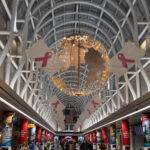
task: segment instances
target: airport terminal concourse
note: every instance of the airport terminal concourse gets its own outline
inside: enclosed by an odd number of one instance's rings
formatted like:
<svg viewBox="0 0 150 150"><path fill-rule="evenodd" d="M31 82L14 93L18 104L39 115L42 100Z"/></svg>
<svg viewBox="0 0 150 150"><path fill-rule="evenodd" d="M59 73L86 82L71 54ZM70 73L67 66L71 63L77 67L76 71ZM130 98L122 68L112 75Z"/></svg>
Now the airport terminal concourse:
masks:
<svg viewBox="0 0 150 150"><path fill-rule="evenodd" d="M150 150L150 0L0 0L0 150Z"/></svg>

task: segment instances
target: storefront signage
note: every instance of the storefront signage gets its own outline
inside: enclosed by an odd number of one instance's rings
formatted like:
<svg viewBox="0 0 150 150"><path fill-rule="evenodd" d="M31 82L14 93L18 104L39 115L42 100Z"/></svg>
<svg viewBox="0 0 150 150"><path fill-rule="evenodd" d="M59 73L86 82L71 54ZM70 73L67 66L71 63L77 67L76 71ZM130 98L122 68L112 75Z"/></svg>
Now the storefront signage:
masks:
<svg viewBox="0 0 150 150"><path fill-rule="evenodd" d="M110 128L110 144L116 144L116 130L115 125L111 125Z"/></svg>
<svg viewBox="0 0 150 150"><path fill-rule="evenodd" d="M35 126L35 124L28 124L28 128L34 128Z"/></svg>
<svg viewBox="0 0 150 150"><path fill-rule="evenodd" d="M4 126L2 130L2 147L11 147L12 139L12 128L13 126L12 121L14 114L15 113L9 112L5 112L4 115Z"/></svg>
<svg viewBox="0 0 150 150"><path fill-rule="evenodd" d="M122 121L122 136L123 142L123 146L129 146L130 145L130 141L129 128L129 124L127 120L123 120L125 121Z"/></svg>
<svg viewBox="0 0 150 150"><path fill-rule="evenodd" d="M37 128L36 137L36 142L41 143L41 128L39 127Z"/></svg>
<svg viewBox="0 0 150 150"><path fill-rule="evenodd" d="M45 130L42 130L41 139L41 143L44 144L45 134Z"/></svg>
<svg viewBox="0 0 150 150"><path fill-rule="evenodd" d="M107 128L102 128L102 138L105 144L107 144Z"/></svg>
<svg viewBox="0 0 150 150"><path fill-rule="evenodd" d="M21 128L20 139L20 144L23 144L26 140L27 142L27 133L28 125L28 121L26 120L22 120Z"/></svg>
<svg viewBox="0 0 150 150"><path fill-rule="evenodd" d="M142 124L144 136L144 147L149 148L150 148L150 114L142 114Z"/></svg>

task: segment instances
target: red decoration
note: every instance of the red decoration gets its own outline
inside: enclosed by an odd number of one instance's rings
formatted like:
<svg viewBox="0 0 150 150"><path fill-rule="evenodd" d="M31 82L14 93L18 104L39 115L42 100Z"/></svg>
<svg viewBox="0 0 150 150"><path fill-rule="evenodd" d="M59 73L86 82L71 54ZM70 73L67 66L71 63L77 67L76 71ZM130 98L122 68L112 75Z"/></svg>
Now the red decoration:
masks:
<svg viewBox="0 0 150 150"><path fill-rule="evenodd" d="M123 53L119 53L118 55L118 59L123 62L122 63L122 64L124 68L128 68L127 62L128 63L134 63L135 61L131 59L126 59Z"/></svg>
<svg viewBox="0 0 150 150"><path fill-rule="evenodd" d="M45 135L44 143L47 143L48 134L48 130L47 132L46 130Z"/></svg>
<svg viewBox="0 0 150 150"><path fill-rule="evenodd" d="M97 106L100 104L94 101L93 99L91 102L93 105L95 109L96 107Z"/></svg>
<svg viewBox="0 0 150 150"><path fill-rule="evenodd" d="M123 145L125 146L129 146L130 145L130 141L129 128L129 124L127 120L123 120L125 121L122 121L122 131Z"/></svg>
<svg viewBox="0 0 150 150"><path fill-rule="evenodd" d="M50 133L50 142L53 142L53 135L54 134Z"/></svg>
<svg viewBox="0 0 150 150"><path fill-rule="evenodd" d="M89 144L90 140L90 137L88 133L86 136L85 134L85 139Z"/></svg>
<svg viewBox="0 0 150 150"><path fill-rule="evenodd" d="M28 125L28 121L26 120L22 120L21 127L20 140L20 144L22 144L27 141L27 133Z"/></svg>
<svg viewBox="0 0 150 150"><path fill-rule="evenodd" d="M96 134L97 133L93 132L93 144L97 143L96 142Z"/></svg>
<svg viewBox="0 0 150 150"><path fill-rule="evenodd" d="M52 57L52 53L50 52L46 52L44 57L35 58L35 62L38 61L43 61L42 66L42 67L46 67L48 59Z"/></svg>
<svg viewBox="0 0 150 150"><path fill-rule="evenodd" d="M36 137L36 142L40 143L41 141L41 128L39 127L37 128Z"/></svg>
<svg viewBox="0 0 150 150"><path fill-rule="evenodd" d="M107 128L102 128L102 140L103 140L106 145L107 143Z"/></svg>

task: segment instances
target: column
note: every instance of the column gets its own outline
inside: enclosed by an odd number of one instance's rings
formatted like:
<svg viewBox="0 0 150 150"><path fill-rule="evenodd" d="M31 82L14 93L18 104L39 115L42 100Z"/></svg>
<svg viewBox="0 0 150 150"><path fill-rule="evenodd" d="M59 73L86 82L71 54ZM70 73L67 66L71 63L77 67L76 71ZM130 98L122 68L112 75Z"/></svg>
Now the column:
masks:
<svg viewBox="0 0 150 150"><path fill-rule="evenodd" d="M93 142L92 132L91 134L90 132L90 142Z"/></svg>
<svg viewBox="0 0 150 150"><path fill-rule="evenodd" d="M44 144L45 134L45 130L43 129L42 128L41 137L42 149L44 149Z"/></svg>
<svg viewBox="0 0 150 150"><path fill-rule="evenodd" d="M33 142L35 146L36 141L35 137L36 139L36 127L34 123L30 123L32 124L28 124L28 128L30 129L30 142Z"/></svg>
<svg viewBox="0 0 150 150"><path fill-rule="evenodd" d="M48 131L45 131L45 133L44 144L47 145L48 133Z"/></svg>
<svg viewBox="0 0 150 150"><path fill-rule="evenodd" d="M97 150L99 150L99 144L100 144L102 140L102 136L101 131L96 131L97 143Z"/></svg>
<svg viewBox="0 0 150 150"><path fill-rule="evenodd" d="M28 124L28 120L25 119L21 121L21 126L20 139L20 144L24 144L22 143L27 142L27 136Z"/></svg>
<svg viewBox="0 0 150 150"><path fill-rule="evenodd" d="M41 143L41 129L42 128L38 127L36 133L36 141L37 143Z"/></svg>
<svg viewBox="0 0 150 150"><path fill-rule="evenodd" d="M88 133L86 136L85 134L85 139L89 144L90 140L90 137Z"/></svg>
<svg viewBox="0 0 150 150"><path fill-rule="evenodd" d="M97 150L97 148L96 141L97 143L96 138L96 132L94 130L93 135L93 150Z"/></svg>
<svg viewBox="0 0 150 150"><path fill-rule="evenodd" d="M129 128L129 124L128 120L123 120L122 123L122 136L123 146L123 150L130 150L130 139Z"/></svg>
<svg viewBox="0 0 150 150"><path fill-rule="evenodd" d="M11 148L12 140L12 136L13 122L14 113L12 112L4 112L4 122L3 120L4 124L2 131L2 147L4 148L8 148L10 150Z"/></svg>
<svg viewBox="0 0 150 150"><path fill-rule="evenodd" d="M116 150L116 129L115 125L111 125L110 128L110 144L111 150Z"/></svg>
<svg viewBox="0 0 150 150"><path fill-rule="evenodd" d="M50 133L50 142L53 142L53 135L54 134Z"/></svg>
<svg viewBox="0 0 150 150"><path fill-rule="evenodd" d="M107 147L107 128L105 127L106 128L102 128L102 139L106 145Z"/></svg>
<svg viewBox="0 0 150 150"><path fill-rule="evenodd" d="M150 113L144 113L146 114L142 114L142 124L144 136L144 150L150 150Z"/></svg>

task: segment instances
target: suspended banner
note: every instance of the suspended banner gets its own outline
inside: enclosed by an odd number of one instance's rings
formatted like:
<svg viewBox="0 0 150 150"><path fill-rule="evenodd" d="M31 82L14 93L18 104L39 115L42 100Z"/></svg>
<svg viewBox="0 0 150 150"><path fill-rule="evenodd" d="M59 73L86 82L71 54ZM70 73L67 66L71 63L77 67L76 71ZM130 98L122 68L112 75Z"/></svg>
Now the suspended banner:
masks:
<svg viewBox="0 0 150 150"><path fill-rule="evenodd" d="M114 73L115 75L119 77L121 76L129 70L134 64L140 60L140 58L144 56L145 52L143 51L132 42L130 41L129 41L125 43L121 50L122 51L120 51L111 59L109 63L109 67L110 71Z"/></svg>
<svg viewBox="0 0 150 150"><path fill-rule="evenodd" d="M43 128L41 135L41 143L44 144L45 134L45 130Z"/></svg>
<svg viewBox="0 0 150 150"><path fill-rule="evenodd" d="M30 128L30 141L34 143L35 145L36 141L35 142L36 134L36 127L35 124L33 128Z"/></svg>
<svg viewBox="0 0 150 150"><path fill-rule="evenodd" d="M48 130L47 132L46 130L45 135L44 143L47 143L48 135Z"/></svg>
<svg viewBox="0 0 150 150"><path fill-rule="evenodd" d="M150 113L146 113L148 114L142 114L142 124L144 136L144 144L145 150L149 150L145 148L150 148Z"/></svg>
<svg viewBox="0 0 150 150"><path fill-rule="evenodd" d="M89 144L90 140L90 137L88 133L86 136L85 134L85 139Z"/></svg>
<svg viewBox="0 0 150 150"><path fill-rule="evenodd" d="M41 143L41 129L42 128L38 127L36 133L36 141L37 143Z"/></svg>
<svg viewBox="0 0 150 150"><path fill-rule="evenodd" d="M35 61L38 66L38 67L42 68L51 78L56 72L60 71L61 68L64 67L65 63L59 59L59 57L54 54L53 51L50 50L47 46L43 40L38 40L37 42L32 45L29 49L26 50L26 54L33 60Z"/></svg>
<svg viewBox="0 0 150 150"><path fill-rule="evenodd" d="M116 150L116 126L115 125L111 125L110 128L110 144L111 150Z"/></svg>
<svg viewBox="0 0 150 150"><path fill-rule="evenodd" d="M130 147L130 141L129 128L129 124L128 120L123 120L122 123L122 134L123 146L123 150L125 150Z"/></svg>
<svg viewBox="0 0 150 150"><path fill-rule="evenodd" d="M54 114L58 116L60 115L58 114L62 114L62 112L65 107L58 99L57 96L54 95L53 97L49 98L49 100L48 100L50 103L53 109Z"/></svg>
<svg viewBox="0 0 150 150"><path fill-rule="evenodd" d="M54 134L50 133L50 142L53 142L53 135Z"/></svg>
<svg viewBox="0 0 150 150"><path fill-rule="evenodd" d="M12 124L14 113L10 112L5 112L4 115L4 126L2 130L2 147L11 147L12 141L12 134L13 122Z"/></svg>
<svg viewBox="0 0 150 150"><path fill-rule="evenodd" d="M101 132L102 131L96 131L97 143L100 144L102 135Z"/></svg>
<svg viewBox="0 0 150 150"><path fill-rule="evenodd" d="M98 94L94 96L93 96L91 100L92 101L89 101L85 108L84 115L86 118L90 116L98 107L102 101L102 98L101 100Z"/></svg>
<svg viewBox="0 0 150 150"><path fill-rule="evenodd" d="M97 133L93 132L93 144L96 144L97 140L96 142L96 134Z"/></svg>
<svg viewBox="0 0 150 150"><path fill-rule="evenodd" d="M27 141L27 135L28 125L28 121L26 120L22 120L21 127L20 140L20 144L22 144Z"/></svg>
<svg viewBox="0 0 150 150"><path fill-rule="evenodd" d="M102 139L107 146L107 128L102 128Z"/></svg>
<svg viewBox="0 0 150 150"><path fill-rule="evenodd" d="M111 125L110 128L110 144L114 144L112 145L116 144L116 129L115 125Z"/></svg>

